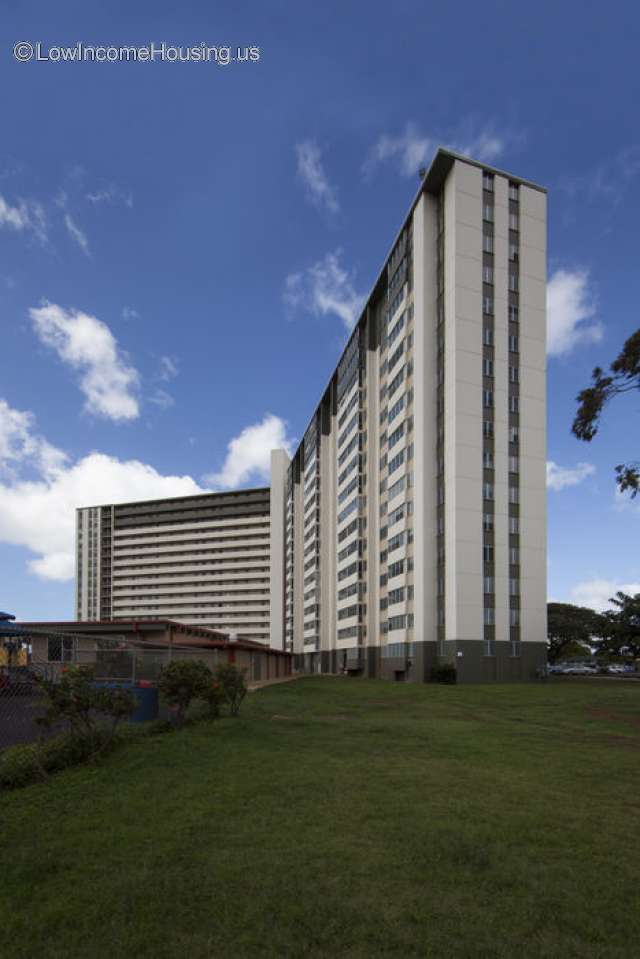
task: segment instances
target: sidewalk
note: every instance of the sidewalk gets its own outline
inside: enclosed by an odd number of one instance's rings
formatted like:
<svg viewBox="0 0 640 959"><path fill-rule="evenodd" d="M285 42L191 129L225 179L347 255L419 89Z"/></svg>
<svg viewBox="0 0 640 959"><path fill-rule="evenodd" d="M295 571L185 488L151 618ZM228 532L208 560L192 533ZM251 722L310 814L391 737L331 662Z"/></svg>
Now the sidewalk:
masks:
<svg viewBox="0 0 640 959"><path fill-rule="evenodd" d="M288 682L301 678L302 673L297 673L292 675L252 682L248 682L248 691L252 692L265 687L276 684Z"/></svg>

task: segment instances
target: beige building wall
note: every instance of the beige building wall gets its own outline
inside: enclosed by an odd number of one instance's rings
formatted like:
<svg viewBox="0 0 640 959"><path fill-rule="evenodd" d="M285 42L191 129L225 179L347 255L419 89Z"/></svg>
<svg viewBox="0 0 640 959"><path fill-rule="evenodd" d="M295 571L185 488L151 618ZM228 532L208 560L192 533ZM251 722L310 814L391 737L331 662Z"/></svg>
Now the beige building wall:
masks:
<svg viewBox="0 0 640 959"><path fill-rule="evenodd" d="M447 642L480 639L483 610L482 575L482 399L481 170L456 160L445 184L445 522L446 537L445 634Z"/></svg>
<svg viewBox="0 0 640 959"><path fill-rule="evenodd" d="M520 223L522 257L520 302L521 320L521 454L522 498L521 507L521 630L523 642L538 643L540 635L546 635L546 388L546 194L521 186Z"/></svg>
<svg viewBox="0 0 640 959"><path fill-rule="evenodd" d="M345 669L397 678L427 679L438 662L455 662L461 680L528 679L546 658L545 607L545 193L539 187L446 151L438 151L324 395L332 397L331 425L321 444L319 644L306 643L300 617L291 620L288 641L303 669L330 671ZM293 510L287 549L293 548L293 568L287 584L286 605L293 610L301 601L296 579L303 533L300 510ZM289 470L290 502L295 503L303 485L302 448L295 453ZM357 344L359 375L346 390L339 388ZM345 459L356 434L344 433L352 416L359 412L359 443Z"/></svg>
<svg viewBox="0 0 640 959"><path fill-rule="evenodd" d="M271 451L270 526L270 646L276 649L284 649L285 635L285 536L286 514L286 477L290 460L285 450L279 449Z"/></svg>
<svg viewBox="0 0 640 959"><path fill-rule="evenodd" d="M271 629L271 603L270 514L269 491L252 490L245 493L212 494L143 503L101 506L78 511L78 587L84 592L86 583L97 582L104 593L108 583L108 605L100 594L96 605L78 607L78 619L127 620L134 618L153 619L175 619L187 624L206 626L269 644ZM103 529L99 547L87 550L85 543L87 525L95 515L94 527ZM230 503L234 515L225 518Z"/></svg>
<svg viewBox="0 0 640 959"><path fill-rule="evenodd" d="M435 198L422 193L413 214L413 234L414 262L422 265L422 269L416 269L414 282L415 340L414 344L415 376L413 411L415 419L414 436L415 449L414 464L416 481L414 485L414 552L415 558L414 579L417 596L414 601L415 619L415 636L425 642L435 642L437 633L436 612L437 578L436 548L437 526L436 452L437 444L436 388L437 374L436 323L436 259L433 253L436 244L437 214Z"/></svg>

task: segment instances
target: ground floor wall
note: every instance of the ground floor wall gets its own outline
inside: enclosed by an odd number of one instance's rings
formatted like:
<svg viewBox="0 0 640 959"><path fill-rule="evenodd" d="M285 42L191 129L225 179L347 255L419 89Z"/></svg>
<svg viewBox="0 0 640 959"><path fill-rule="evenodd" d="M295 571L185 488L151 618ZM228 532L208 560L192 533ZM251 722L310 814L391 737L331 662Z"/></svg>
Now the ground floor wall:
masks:
<svg viewBox="0 0 640 959"><path fill-rule="evenodd" d="M456 666L458 683L475 682L479 683L533 681L539 677L539 672L547 663L547 643L521 643L519 656L513 656L510 642L498 642L494 644L494 655L485 655L483 641L468 640L446 642L443 656L439 656L436 642L411 643L404 656L385 657L381 655L383 647L365 647L349 650L334 650L294 655L294 670L309 674L345 674L396 681L423 682L432 681L432 669L447 662Z"/></svg>

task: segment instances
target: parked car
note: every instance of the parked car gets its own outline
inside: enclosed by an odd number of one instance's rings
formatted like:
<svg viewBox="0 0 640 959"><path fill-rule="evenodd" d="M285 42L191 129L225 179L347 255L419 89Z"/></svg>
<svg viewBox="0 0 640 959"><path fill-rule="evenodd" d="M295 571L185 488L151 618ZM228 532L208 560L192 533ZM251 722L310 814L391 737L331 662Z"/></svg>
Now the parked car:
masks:
<svg viewBox="0 0 640 959"><path fill-rule="evenodd" d="M621 675L626 674L627 670L625 666L621 664L610 664L607 668L607 673L614 675Z"/></svg>

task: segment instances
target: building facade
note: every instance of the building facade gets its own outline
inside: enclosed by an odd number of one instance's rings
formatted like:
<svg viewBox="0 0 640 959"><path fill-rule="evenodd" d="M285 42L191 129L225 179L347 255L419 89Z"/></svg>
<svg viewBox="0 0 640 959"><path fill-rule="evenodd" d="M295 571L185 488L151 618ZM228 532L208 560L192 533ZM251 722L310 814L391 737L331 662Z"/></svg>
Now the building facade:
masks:
<svg viewBox="0 0 640 959"><path fill-rule="evenodd" d="M78 509L76 539L76 618L83 621L124 621L133 619L178 620L182 623L208 627L227 633L234 633L252 641L270 642L270 490L265 488Z"/></svg>
<svg viewBox="0 0 640 959"><path fill-rule="evenodd" d="M542 187L441 149L422 179L420 189L301 442L286 469L281 458L272 477L272 503L277 503L284 522L282 555L271 558L279 583L272 583L272 609L283 601L281 643L295 654L298 665L310 672L354 671L366 675L423 681L437 664L454 663L461 681L529 679L546 660L546 192Z"/></svg>

